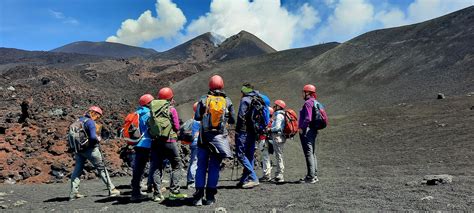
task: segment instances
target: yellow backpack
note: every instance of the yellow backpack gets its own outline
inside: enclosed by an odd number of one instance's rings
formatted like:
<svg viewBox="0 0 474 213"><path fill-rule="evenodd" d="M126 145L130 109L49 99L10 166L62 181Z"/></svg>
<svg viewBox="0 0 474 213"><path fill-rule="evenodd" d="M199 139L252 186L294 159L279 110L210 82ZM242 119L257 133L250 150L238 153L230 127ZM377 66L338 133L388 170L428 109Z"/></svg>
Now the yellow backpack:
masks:
<svg viewBox="0 0 474 213"><path fill-rule="evenodd" d="M206 108L207 108L205 117L207 117L207 118L204 125L203 126L204 130L221 130L224 124L223 123L227 108L226 98L221 96L217 96L209 95L208 96L206 100Z"/></svg>

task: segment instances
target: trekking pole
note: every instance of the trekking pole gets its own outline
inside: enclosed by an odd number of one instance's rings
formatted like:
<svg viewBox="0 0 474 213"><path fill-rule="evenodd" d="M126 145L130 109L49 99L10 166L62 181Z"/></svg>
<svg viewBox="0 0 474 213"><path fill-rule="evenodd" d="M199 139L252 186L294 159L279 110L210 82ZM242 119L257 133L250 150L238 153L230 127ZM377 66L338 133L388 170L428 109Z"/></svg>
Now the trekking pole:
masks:
<svg viewBox="0 0 474 213"><path fill-rule="evenodd" d="M103 154L100 144L100 141L98 144L99 151L101 155L104 166L104 170L106 177L106 181L107 187L109 190L109 194L110 192L110 178L107 168L107 162ZM104 142L104 143L108 141L108 140L107 138Z"/></svg>

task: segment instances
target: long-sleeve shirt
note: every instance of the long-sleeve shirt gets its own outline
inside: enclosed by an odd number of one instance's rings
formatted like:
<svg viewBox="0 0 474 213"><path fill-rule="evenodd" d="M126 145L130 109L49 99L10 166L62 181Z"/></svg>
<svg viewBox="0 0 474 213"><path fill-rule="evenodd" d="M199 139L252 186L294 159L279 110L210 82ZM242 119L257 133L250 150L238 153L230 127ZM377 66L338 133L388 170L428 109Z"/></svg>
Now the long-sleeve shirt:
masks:
<svg viewBox="0 0 474 213"><path fill-rule="evenodd" d="M279 110L277 111L276 111L273 117L272 125L271 130L272 133L282 133L285 127L285 119L284 112L283 110Z"/></svg>
<svg viewBox="0 0 474 213"><path fill-rule="evenodd" d="M313 110L315 98L311 97L310 98L306 100L301 110L300 109L299 120L299 128L301 129L305 129L309 126L313 119Z"/></svg>
<svg viewBox="0 0 474 213"><path fill-rule="evenodd" d="M143 135L143 136L140 140L136 146L138 147L147 148L151 148L152 141L151 136L148 130L149 129L148 122L151 116L150 113L150 109L147 107L142 106L138 108L136 112L138 113L140 117L139 120L139 125L140 131Z"/></svg>
<svg viewBox="0 0 474 213"><path fill-rule="evenodd" d="M81 122L84 122L84 129L86 132L89 142L89 146L92 147L96 146L99 142L96 131L96 128L95 121L91 119L89 114L87 114L84 116L79 118ZM87 122L86 120L87 118Z"/></svg>
<svg viewBox="0 0 474 213"><path fill-rule="evenodd" d="M171 135L167 141L168 142L176 142L177 140L177 134L175 133L178 133L180 128L179 120L179 116L177 111L174 107L170 107L170 112L172 120L172 128L176 136Z"/></svg>

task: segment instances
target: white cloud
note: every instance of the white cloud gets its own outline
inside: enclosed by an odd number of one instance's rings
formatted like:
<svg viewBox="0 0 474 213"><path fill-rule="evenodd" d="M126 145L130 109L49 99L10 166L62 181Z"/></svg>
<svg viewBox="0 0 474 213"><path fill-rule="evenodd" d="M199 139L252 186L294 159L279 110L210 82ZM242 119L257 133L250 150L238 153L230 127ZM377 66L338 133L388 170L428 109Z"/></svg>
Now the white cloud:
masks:
<svg viewBox="0 0 474 213"><path fill-rule="evenodd" d="M320 20L318 13L314 8L307 3L300 7L297 13L292 13L282 6L279 0L212 0L210 8L210 12L192 21L186 30L188 38L207 32L212 32L227 37L229 37L243 30L247 31L254 34L274 48L279 50L290 48L291 46L303 31L313 28Z"/></svg>
<svg viewBox="0 0 474 213"><path fill-rule="evenodd" d="M62 23L75 25L79 24L79 21L76 19L72 17L67 17L61 12L50 9L49 11L50 15L56 19L61 20L62 20Z"/></svg>
<svg viewBox="0 0 474 213"><path fill-rule="evenodd" d="M317 32L315 42L341 41L345 41L355 36L380 27L385 28L417 23L438 17L463 8L474 5L474 0L455 0L451 1L441 0L414 0L408 7L406 11L403 11L397 7L382 1L378 6L380 10L376 11L374 6L367 0L341 0L334 5L334 10L325 23ZM324 0L328 5L333 4L338 0Z"/></svg>
<svg viewBox="0 0 474 213"><path fill-rule="evenodd" d="M137 46L149 41L159 38L168 38L177 35L186 22L186 18L181 10L177 6L177 5L170 0L157 0L156 5L157 18L153 17L150 10L143 12L137 20L132 19L128 19L122 22L121 28L117 31L116 35L108 37L105 41L114 42Z"/></svg>
<svg viewBox="0 0 474 213"><path fill-rule="evenodd" d="M326 24L322 27L317 35L318 42L324 42L338 40L345 40L354 36L365 30L368 24L370 24L373 20L374 13L374 9L373 5L369 2L365 0L340 0L335 6L334 12L329 16Z"/></svg>

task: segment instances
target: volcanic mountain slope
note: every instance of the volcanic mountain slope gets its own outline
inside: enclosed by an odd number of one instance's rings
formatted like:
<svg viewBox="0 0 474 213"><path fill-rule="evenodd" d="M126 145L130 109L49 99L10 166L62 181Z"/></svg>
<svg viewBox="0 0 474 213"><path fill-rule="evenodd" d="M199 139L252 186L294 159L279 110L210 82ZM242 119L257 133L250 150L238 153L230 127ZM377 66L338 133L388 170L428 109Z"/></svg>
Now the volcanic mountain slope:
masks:
<svg viewBox="0 0 474 213"><path fill-rule="evenodd" d="M253 61L281 54L279 53L247 59L237 60L222 64L212 69L186 79L174 85L178 97L183 96L182 101L194 101L201 94L205 92L208 77L215 72L225 77L226 89L234 101L238 101L240 85L244 82L251 82L273 99L280 98L287 100L290 106L301 105L301 87L307 83L312 83L317 86L320 99L329 106L331 113L341 113L406 101L430 98L441 92L451 95L466 94L474 89L474 29L474 7L470 7L445 16L418 24L369 32L335 47L321 54L313 55L312 59L306 62L300 61L302 65L282 68L280 64L291 64L300 57L295 54L289 54L278 59L279 63L263 60L259 63L248 65Z"/></svg>
<svg viewBox="0 0 474 213"><path fill-rule="evenodd" d="M76 53L83 54L103 56L118 58L143 57L158 53L155 50L132 46L122 44L118 43L106 42L99 42L81 41L77 41L79 42L74 42L55 49L51 50L51 52Z"/></svg>
<svg viewBox="0 0 474 213"><path fill-rule="evenodd" d="M226 39L222 43L220 40L220 36L208 32L167 51L153 55L152 58L157 59L174 60L200 62L209 61L218 62L266 54L276 52L274 49L254 35L245 31L242 31Z"/></svg>
<svg viewBox="0 0 474 213"><path fill-rule="evenodd" d="M52 65L76 63L95 62L100 61L107 58L89 55L80 54L72 53L68 54L52 52L40 51L27 51L18 49L10 48L5 48L1 47L0 50L0 65L15 64L21 64L48 65Z"/></svg>

